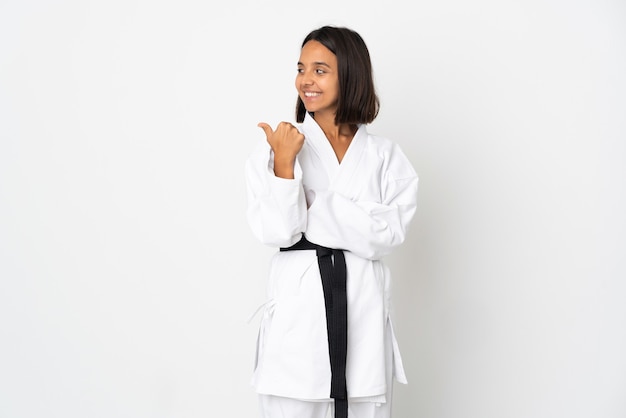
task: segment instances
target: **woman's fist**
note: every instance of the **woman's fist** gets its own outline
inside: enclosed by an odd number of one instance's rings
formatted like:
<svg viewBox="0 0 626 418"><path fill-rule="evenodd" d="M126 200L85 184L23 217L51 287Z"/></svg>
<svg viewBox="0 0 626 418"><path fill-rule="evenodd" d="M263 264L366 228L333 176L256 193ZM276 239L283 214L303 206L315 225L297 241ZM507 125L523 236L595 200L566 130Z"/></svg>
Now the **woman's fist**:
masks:
<svg viewBox="0 0 626 418"><path fill-rule="evenodd" d="M267 123L262 122L257 125L264 130L268 142L274 153L274 172L277 177L294 179L294 168L296 157L304 143L304 135L299 132L295 126L287 122L281 122L274 131Z"/></svg>

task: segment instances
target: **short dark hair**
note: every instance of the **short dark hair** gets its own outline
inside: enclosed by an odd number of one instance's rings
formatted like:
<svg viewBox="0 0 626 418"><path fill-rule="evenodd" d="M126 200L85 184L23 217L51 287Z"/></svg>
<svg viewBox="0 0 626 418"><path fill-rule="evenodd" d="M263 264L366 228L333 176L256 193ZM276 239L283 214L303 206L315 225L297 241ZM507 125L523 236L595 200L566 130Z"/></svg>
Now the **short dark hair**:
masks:
<svg viewBox="0 0 626 418"><path fill-rule="evenodd" d="M308 42L314 40L319 42L336 55L338 66L339 92L338 106L335 120L335 124L367 124L372 122L378 114L380 105L374 86L371 61L368 49L362 38L356 31L343 27L324 26L309 33L302 43L302 48ZM306 109L300 97L298 97L296 108L296 119L298 123L302 123L306 113Z"/></svg>

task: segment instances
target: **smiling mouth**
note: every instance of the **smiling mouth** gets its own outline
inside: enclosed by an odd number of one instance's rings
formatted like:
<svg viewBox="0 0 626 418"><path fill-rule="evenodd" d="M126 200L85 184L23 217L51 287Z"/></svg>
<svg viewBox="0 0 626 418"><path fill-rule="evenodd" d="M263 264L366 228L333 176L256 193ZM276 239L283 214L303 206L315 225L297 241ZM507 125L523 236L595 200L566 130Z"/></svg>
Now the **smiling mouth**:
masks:
<svg viewBox="0 0 626 418"><path fill-rule="evenodd" d="M313 92L304 92L304 96L308 98L315 97L317 97L321 95L321 93Z"/></svg>

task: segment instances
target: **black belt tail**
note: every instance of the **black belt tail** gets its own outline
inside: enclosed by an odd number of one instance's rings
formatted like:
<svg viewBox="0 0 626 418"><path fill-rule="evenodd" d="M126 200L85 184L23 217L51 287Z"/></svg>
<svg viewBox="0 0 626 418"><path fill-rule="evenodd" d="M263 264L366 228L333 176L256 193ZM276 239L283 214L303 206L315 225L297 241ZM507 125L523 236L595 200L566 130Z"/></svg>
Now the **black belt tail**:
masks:
<svg viewBox="0 0 626 418"><path fill-rule="evenodd" d="M303 236L299 242L288 248L281 248L280 251L306 250L315 250L321 277L325 304L330 363L331 369L331 387L330 396L335 402L335 418L348 418L348 405L346 375L347 343L347 273L343 250L327 248L310 242Z"/></svg>

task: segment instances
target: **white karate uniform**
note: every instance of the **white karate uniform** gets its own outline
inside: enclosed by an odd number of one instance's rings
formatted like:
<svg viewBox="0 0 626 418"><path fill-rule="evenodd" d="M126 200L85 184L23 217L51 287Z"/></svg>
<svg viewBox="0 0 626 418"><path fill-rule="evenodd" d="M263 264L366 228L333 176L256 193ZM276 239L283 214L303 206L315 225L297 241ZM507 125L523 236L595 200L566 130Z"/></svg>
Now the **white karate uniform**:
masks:
<svg viewBox="0 0 626 418"><path fill-rule="evenodd" d="M347 391L350 401L370 401L374 403L385 403L390 392L388 375L403 383L407 383L391 320L390 272L380 259L404 241L406 232L416 208L418 176L398 145L387 139L368 134L365 124L360 125L341 163L317 122L309 114L298 128L305 136L305 142L297 158L294 179L277 178L273 171L273 153L265 140L246 162L246 175L248 198L248 221L255 236L264 244L277 247L288 247L299 241L303 233L309 241L322 246L344 250L347 269L348 328L348 345L346 371ZM255 369L252 382L259 394L313 401L329 400L331 376L324 301L321 280L315 250L276 252L271 263L269 280L260 328Z"/></svg>

